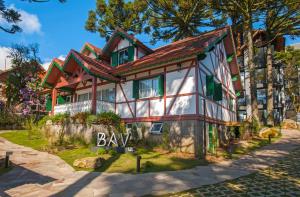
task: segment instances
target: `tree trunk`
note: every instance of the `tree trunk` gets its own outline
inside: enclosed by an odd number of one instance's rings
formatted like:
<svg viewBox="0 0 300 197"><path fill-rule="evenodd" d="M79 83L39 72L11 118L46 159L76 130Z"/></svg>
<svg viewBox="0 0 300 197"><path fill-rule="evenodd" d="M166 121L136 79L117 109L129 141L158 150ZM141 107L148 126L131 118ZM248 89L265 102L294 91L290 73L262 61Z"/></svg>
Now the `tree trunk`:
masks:
<svg viewBox="0 0 300 197"><path fill-rule="evenodd" d="M273 61L272 46L270 42L267 47L267 125L273 126L274 125L273 110L273 78L272 73Z"/></svg>
<svg viewBox="0 0 300 197"><path fill-rule="evenodd" d="M244 26L246 26L247 50L248 48L248 67L250 75L250 81L251 107L251 112L252 112L251 116L252 122L254 119L259 122L258 112L257 97L257 92L255 78L255 73L254 54L254 48L252 32L252 26L253 25L249 24Z"/></svg>

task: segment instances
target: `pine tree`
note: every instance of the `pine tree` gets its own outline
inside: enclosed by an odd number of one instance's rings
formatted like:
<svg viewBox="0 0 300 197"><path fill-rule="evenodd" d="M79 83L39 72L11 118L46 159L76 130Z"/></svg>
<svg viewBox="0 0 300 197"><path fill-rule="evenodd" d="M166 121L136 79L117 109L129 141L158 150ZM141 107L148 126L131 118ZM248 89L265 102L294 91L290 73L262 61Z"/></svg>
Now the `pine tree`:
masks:
<svg viewBox="0 0 300 197"><path fill-rule="evenodd" d="M262 43L262 46L267 46L267 59L266 57L267 63L267 115L268 113L267 124L270 125L274 125L273 114L273 78L272 74L273 64L273 51L272 42L279 37L284 36L300 36L300 4L292 0L284 0L280 1L276 0L268 0L265 8L263 12L261 13L266 34L265 43Z"/></svg>
<svg viewBox="0 0 300 197"><path fill-rule="evenodd" d="M133 1L117 0L109 0L108 2L104 0L97 0L96 9L89 11L89 16L86 22L85 28L89 31L94 32L99 32L101 37L109 37L114 30L118 27L123 29L123 30L138 34L143 32L151 35L151 42L154 43L160 40L168 41L169 40L177 40L192 36L198 35L203 31L202 27L216 27L224 24L224 20L213 10L209 6L206 0L153 0L141 1L137 0Z"/></svg>

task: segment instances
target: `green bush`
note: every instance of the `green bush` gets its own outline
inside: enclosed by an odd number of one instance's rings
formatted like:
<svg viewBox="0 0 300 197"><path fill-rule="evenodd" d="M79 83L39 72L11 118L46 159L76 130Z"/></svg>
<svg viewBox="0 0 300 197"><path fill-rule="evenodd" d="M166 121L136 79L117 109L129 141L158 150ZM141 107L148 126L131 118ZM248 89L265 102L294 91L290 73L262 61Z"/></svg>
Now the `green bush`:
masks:
<svg viewBox="0 0 300 197"><path fill-rule="evenodd" d="M98 155L103 155L107 153L106 149L104 148L99 148L97 152Z"/></svg>
<svg viewBox="0 0 300 197"><path fill-rule="evenodd" d="M136 152L138 155L145 154L149 151L148 150L144 148L138 148Z"/></svg>
<svg viewBox="0 0 300 197"><path fill-rule="evenodd" d="M121 123L121 117L113 112L103 112L97 115L97 123L102 124L106 126L111 126L116 128L120 128L119 127Z"/></svg>
<svg viewBox="0 0 300 197"><path fill-rule="evenodd" d="M108 154L112 156L118 155L117 154L117 152L113 149L112 149L108 151Z"/></svg>
<svg viewBox="0 0 300 197"><path fill-rule="evenodd" d="M38 123L38 125L39 127L43 127L49 119L50 120L52 121L52 123L57 124L62 124L68 122L70 118L70 115L68 114L59 114L50 116L44 116Z"/></svg>
<svg viewBox="0 0 300 197"><path fill-rule="evenodd" d="M92 114L88 116L86 122L86 123L90 125L96 123L97 123L97 116L96 115L92 115Z"/></svg>
<svg viewBox="0 0 300 197"><path fill-rule="evenodd" d="M16 126L19 127L23 126L25 119L21 116L14 114L11 112L7 110L2 110L4 111L0 111L0 127L12 126Z"/></svg>
<svg viewBox="0 0 300 197"><path fill-rule="evenodd" d="M76 114L72 116L71 115L71 120L72 118L73 122L76 122L82 124L86 124L87 122L88 117L92 114L88 112L80 112Z"/></svg>

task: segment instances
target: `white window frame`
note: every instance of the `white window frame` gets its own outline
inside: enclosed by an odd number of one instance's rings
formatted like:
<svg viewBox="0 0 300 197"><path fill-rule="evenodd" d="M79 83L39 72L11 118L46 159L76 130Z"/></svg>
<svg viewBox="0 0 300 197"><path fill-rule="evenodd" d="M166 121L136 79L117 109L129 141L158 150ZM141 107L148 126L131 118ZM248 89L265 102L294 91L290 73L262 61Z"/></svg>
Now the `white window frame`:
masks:
<svg viewBox="0 0 300 197"><path fill-rule="evenodd" d="M163 124L162 122L153 122L150 129L149 133L154 134L162 134ZM159 129L157 130L153 130L156 125L160 125Z"/></svg>
<svg viewBox="0 0 300 197"><path fill-rule="evenodd" d="M123 49L122 49L118 51L118 65L119 65L129 62L129 54L128 47ZM124 52L127 51L128 57L127 61L121 62L120 63L121 58L119 57L121 57L120 53L123 52Z"/></svg>
<svg viewBox="0 0 300 197"><path fill-rule="evenodd" d="M159 88L159 78L157 77L153 77L155 78L144 79L139 81L139 98L145 98L154 97L158 97L159 95L159 90L158 92ZM143 89L141 84L143 82L147 82L145 81L150 81L150 88L149 88L150 90ZM149 93L147 92L146 95L142 95L146 93L141 91L150 91L149 92ZM154 81L156 81L156 86L154 89L154 83L155 85Z"/></svg>
<svg viewBox="0 0 300 197"><path fill-rule="evenodd" d="M84 102L82 101L79 101L79 96L83 95L88 94L88 98L89 99L83 101L89 101L90 99L91 101L91 92L85 92L87 93L78 94L77 97L77 102Z"/></svg>

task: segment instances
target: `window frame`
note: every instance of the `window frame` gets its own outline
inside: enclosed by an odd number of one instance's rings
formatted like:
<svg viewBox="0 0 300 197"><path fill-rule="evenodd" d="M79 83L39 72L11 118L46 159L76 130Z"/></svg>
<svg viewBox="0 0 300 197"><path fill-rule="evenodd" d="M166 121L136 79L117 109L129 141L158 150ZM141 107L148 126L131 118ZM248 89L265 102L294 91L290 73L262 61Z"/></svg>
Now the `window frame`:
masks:
<svg viewBox="0 0 300 197"><path fill-rule="evenodd" d="M152 122L149 132L151 134L162 134L163 126L163 122ZM155 125L159 124L160 124L160 126L159 130L154 130L153 132L153 128L155 127Z"/></svg>
<svg viewBox="0 0 300 197"><path fill-rule="evenodd" d="M139 85L139 88L138 93L140 99L144 98L157 97L161 96L159 94L159 76L154 77L145 79L142 79L138 81ZM149 89L151 90L148 90L144 88L143 89L141 83L145 82L146 81L151 81L150 87ZM143 91L150 91L150 93L146 92L146 96L145 93L142 93L142 91ZM154 87L156 88L154 91ZM156 81L155 83L153 82Z"/></svg>
<svg viewBox="0 0 300 197"><path fill-rule="evenodd" d="M128 47L121 49L117 51L118 55L118 65L121 65L129 62L129 47ZM127 61L121 62L120 61L121 59L120 56L121 58L120 53L123 52L124 52L127 51Z"/></svg>

